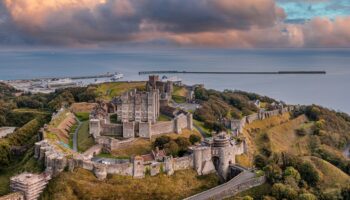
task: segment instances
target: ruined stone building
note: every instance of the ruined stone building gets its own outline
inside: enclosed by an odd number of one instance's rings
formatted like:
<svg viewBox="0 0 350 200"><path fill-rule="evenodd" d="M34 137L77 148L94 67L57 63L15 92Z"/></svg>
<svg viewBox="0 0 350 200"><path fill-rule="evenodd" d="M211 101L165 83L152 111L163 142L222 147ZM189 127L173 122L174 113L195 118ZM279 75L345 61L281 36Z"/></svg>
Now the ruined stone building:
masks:
<svg viewBox="0 0 350 200"><path fill-rule="evenodd" d="M10 181L10 186L12 191L19 192L23 193L26 200L34 200L38 199L40 195L43 191L48 183L50 176L45 174L39 174L23 173L18 175L11 178Z"/></svg>

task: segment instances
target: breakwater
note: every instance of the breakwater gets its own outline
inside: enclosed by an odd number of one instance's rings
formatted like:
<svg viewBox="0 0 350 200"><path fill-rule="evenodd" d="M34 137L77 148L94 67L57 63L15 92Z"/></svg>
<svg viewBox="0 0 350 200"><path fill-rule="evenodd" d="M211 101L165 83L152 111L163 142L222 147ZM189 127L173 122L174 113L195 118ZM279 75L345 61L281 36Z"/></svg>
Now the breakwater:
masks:
<svg viewBox="0 0 350 200"><path fill-rule="evenodd" d="M139 75L156 74L222 74L241 75L277 75L296 74L326 74L326 71L271 71L261 72L255 71L257 72L251 71L253 72L235 71L225 71L227 72L219 71L141 71L140 70Z"/></svg>

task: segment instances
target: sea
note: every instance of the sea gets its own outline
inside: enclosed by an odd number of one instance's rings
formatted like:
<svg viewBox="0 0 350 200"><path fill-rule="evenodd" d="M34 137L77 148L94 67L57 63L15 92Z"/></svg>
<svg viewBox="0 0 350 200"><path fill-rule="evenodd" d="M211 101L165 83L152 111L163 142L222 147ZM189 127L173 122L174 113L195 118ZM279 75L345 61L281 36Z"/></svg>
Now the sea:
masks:
<svg viewBox="0 0 350 200"><path fill-rule="evenodd" d="M131 48L85 49L64 49L0 50L0 80L29 79L33 78L74 76L102 74L108 72L119 72L124 74L123 80L147 80L147 75L139 75L138 71L159 70L212 71L279 71L302 70L325 70L328 74L300 75L237 75L223 74L219 75L211 74L175 74L187 84L204 84L205 87L222 91L226 89L253 92L280 100L290 104L299 104L303 105L316 104L350 114L350 50L346 49L223 49L201 48L146 48L135 47ZM169 73L168 77L175 76Z"/></svg>

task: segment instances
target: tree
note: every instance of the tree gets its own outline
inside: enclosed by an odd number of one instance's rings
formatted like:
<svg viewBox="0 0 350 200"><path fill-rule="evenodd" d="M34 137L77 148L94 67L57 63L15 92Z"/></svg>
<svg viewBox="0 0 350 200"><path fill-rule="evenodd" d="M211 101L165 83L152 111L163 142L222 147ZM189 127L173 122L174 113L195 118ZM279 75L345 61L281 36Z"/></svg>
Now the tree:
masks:
<svg viewBox="0 0 350 200"><path fill-rule="evenodd" d="M154 142L153 146L156 147L160 147L158 148L163 149L165 144L169 143L171 140L172 139L168 136L164 135L162 136L161 136L157 138L156 139Z"/></svg>
<svg viewBox="0 0 350 200"><path fill-rule="evenodd" d="M288 177L292 177L294 179L298 182L299 182L301 178L300 174L295 168L291 167L287 167L284 172L283 177L284 175L284 178Z"/></svg>
<svg viewBox="0 0 350 200"><path fill-rule="evenodd" d="M175 140L175 141L178 146L179 150L178 151L178 155L181 156L187 152L188 148L191 144L188 138L182 137L180 137Z"/></svg>
<svg viewBox="0 0 350 200"><path fill-rule="evenodd" d="M262 169L267 165L267 159L264 155L260 154L259 154L255 156L254 159L254 164L257 168Z"/></svg>
<svg viewBox="0 0 350 200"><path fill-rule="evenodd" d="M305 162L301 164L298 169L303 180L305 180L309 185L316 186L320 179L320 177L315 167L309 162Z"/></svg>
<svg viewBox="0 0 350 200"><path fill-rule="evenodd" d="M179 146L178 145L175 141L171 140L170 142L164 145L164 149L165 149L167 153L175 157L177 157L180 150Z"/></svg>
<svg viewBox="0 0 350 200"><path fill-rule="evenodd" d="M317 197L314 195L310 193L302 193L304 194L300 194L298 197L298 200L317 200Z"/></svg>
<svg viewBox="0 0 350 200"><path fill-rule="evenodd" d="M193 144L197 143L201 141L201 139L198 135L192 134L191 134L189 138L189 140L191 143L192 144Z"/></svg>
<svg viewBox="0 0 350 200"><path fill-rule="evenodd" d="M298 194L296 190L295 190L291 187L289 185L285 185L281 183L277 183L273 185L271 193L275 198L280 199L285 199L292 200L296 199Z"/></svg>
<svg viewBox="0 0 350 200"><path fill-rule="evenodd" d="M346 200L350 199L350 186L349 185L347 186L343 188L342 187L341 194L342 198L345 200Z"/></svg>
<svg viewBox="0 0 350 200"><path fill-rule="evenodd" d="M266 176L267 180L271 183L275 183L281 180L282 178L282 170L279 166L275 164L271 164L271 165L266 166L264 169Z"/></svg>

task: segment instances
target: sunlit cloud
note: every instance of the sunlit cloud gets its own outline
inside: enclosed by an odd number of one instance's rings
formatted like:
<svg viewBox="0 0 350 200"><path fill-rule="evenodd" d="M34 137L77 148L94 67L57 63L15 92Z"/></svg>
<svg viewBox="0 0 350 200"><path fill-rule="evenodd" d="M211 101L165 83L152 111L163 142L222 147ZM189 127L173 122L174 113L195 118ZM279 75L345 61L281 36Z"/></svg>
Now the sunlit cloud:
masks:
<svg viewBox="0 0 350 200"><path fill-rule="evenodd" d="M58 45L71 46L80 45L95 46L109 44L115 45L133 43L151 43L155 41L165 41L169 44L188 46L206 46L250 48L261 47L350 47L349 32L350 23L349 12L344 6L350 6L345 0L334 1L324 0L239 0L235 1L229 0L44 0L1 0L0 5L0 44L35 45L47 45L54 46Z"/></svg>

